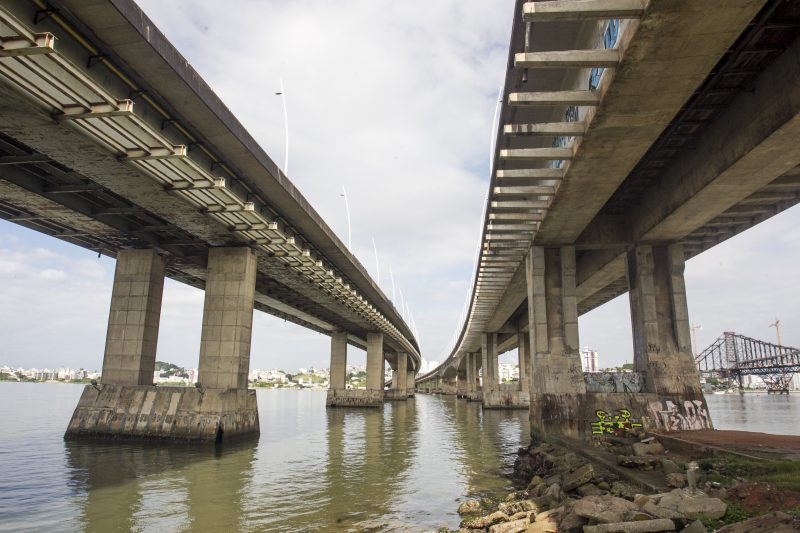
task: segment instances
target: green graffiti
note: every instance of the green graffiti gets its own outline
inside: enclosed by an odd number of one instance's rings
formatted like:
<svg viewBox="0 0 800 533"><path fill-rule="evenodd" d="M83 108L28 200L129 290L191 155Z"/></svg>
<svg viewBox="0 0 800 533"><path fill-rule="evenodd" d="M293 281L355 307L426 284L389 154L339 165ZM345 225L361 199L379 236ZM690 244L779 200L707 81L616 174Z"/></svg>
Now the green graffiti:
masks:
<svg viewBox="0 0 800 533"><path fill-rule="evenodd" d="M640 420L631 418L631 412L627 409L620 409L615 411L616 414L612 414L600 409L595 412L597 420L591 423L592 431L592 435L620 435L638 428L642 428L642 424Z"/></svg>

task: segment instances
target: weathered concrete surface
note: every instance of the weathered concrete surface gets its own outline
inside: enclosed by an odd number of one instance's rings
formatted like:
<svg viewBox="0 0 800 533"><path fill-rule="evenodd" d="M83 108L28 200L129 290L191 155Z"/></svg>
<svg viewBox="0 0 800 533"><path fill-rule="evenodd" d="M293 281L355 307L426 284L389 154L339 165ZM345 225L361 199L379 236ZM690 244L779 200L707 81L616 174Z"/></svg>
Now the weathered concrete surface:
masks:
<svg viewBox="0 0 800 533"><path fill-rule="evenodd" d="M392 401L406 401L409 397L407 390L390 389L384 391L384 399Z"/></svg>
<svg viewBox="0 0 800 533"><path fill-rule="evenodd" d="M93 438L126 439L165 439L195 441L214 441L259 434L259 422L255 390L242 389L206 389L104 384L97 387L87 385L75 410L65 435L67 439Z"/></svg>
<svg viewBox="0 0 800 533"><path fill-rule="evenodd" d="M347 332L339 331L331 334L331 357L329 383L330 389L339 390L344 390L346 386L347 345Z"/></svg>
<svg viewBox="0 0 800 533"><path fill-rule="evenodd" d="M530 401L529 392L521 390L517 385L511 385L503 384L497 389L485 391L482 395L483 407L491 409L495 408L528 409Z"/></svg>
<svg viewBox="0 0 800 533"><path fill-rule="evenodd" d="M327 394L326 405L329 407L382 407L384 399L384 390L357 389L349 389L344 390L338 389L329 389Z"/></svg>
<svg viewBox="0 0 800 533"><path fill-rule="evenodd" d="M209 253L201 338L200 357L198 370L200 383L207 388L231 388L246 389L249 366L256 273L256 257L251 249L243 247L212 248Z"/></svg>
<svg viewBox="0 0 800 533"><path fill-rule="evenodd" d="M102 375L105 383L125 385L151 385L153 381L165 270L165 260L153 250L123 250L118 253L111 300Z"/></svg>

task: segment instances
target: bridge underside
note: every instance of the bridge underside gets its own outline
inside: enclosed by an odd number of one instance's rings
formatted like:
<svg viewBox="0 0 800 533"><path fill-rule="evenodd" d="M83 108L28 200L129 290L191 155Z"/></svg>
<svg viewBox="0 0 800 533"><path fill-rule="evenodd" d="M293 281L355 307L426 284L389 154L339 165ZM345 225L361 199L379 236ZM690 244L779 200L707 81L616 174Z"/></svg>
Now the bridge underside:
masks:
<svg viewBox="0 0 800 533"><path fill-rule="evenodd" d="M521 367L528 351L531 423L535 433L590 434L607 421L624 413L638 425L663 430L711 427L691 353L683 269L685 261L800 202L800 4L770 0L662 2L658 1L517 2L498 147L482 252L469 317L454 352L438 371L422 379L421 386L444 390L471 386L444 378L446 368L469 369L471 355L482 354L484 407L491 407L485 391L497 389L490 362L498 355L518 347ZM577 317L628 291L634 337L634 372L624 375L583 375L579 353Z"/></svg>

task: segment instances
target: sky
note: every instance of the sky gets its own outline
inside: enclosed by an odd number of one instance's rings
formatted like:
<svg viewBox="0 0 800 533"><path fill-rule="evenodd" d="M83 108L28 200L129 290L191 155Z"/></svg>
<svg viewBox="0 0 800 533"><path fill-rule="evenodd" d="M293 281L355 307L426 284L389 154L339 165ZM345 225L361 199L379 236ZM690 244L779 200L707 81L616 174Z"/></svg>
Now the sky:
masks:
<svg viewBox="0 0 800 533"><path fill-rule="evenodd" d="M441 361L449 354L469 290L489 176L489 157L496 97L504 76L514 0L452 0L391 2L384 0L304 1L176 1L142 0L140 5L281 168L286 168L283 100L275 94L283 84L289 131L288 176L345 244L348 240L347 214L342 193L346 189L352 229L352 251L377 280L387 295L392 296L391 271L397 300L401 290L415 317L423 359ZM115 261L6 222L0 224L0 364L37 368L65 366L100 369ZM727 330L774 342L776 330L768 325L780 317L783 344L800 346L800 276L796 275L800 261L800 208L795 207L688 262L686 272L690 315L701 349ZM279 368L289 371L303 366L328 366L330 338L256 311L250 368ZM197 365L203 293L168 279L165 288L157 358L192 368ZM627 294L580 318L581 344L600 351L600 366L614 366L633 359ZM350 361L363 362L364 352L350 347Z"/></svg>

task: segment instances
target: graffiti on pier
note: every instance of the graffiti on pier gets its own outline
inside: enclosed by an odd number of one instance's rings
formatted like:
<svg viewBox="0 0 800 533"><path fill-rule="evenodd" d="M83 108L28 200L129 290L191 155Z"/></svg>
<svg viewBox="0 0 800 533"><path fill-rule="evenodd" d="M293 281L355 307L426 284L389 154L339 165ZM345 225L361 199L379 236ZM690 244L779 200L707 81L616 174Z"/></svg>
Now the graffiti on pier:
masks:
<svg viewBox="0 0 800 533"><path fill-rule="evenodd" d="M711 421L706 407L703 401L699 400L687 400L680 404L667 399L650 402L649 407L652 414L657 429L665 431L695 430L702 429L711 428Z"/></svg>
<svg viewBox="0 0 800 533"><path fill-rule="evenodd" d="M583 374L587 392L624 393L636 393L641 392L643 379L642 374L635 372L587 372Z"/></svg>
<svg viewBox="0 0 800 533"><path fill-rule="evenodd" d="M595 412L597 420L591 424L593 435L622 435L638 428L642 428L642 424L640 420L631 417L631 412L627 409L618 409L614 415L603 410L598 410Z"/></svg>

